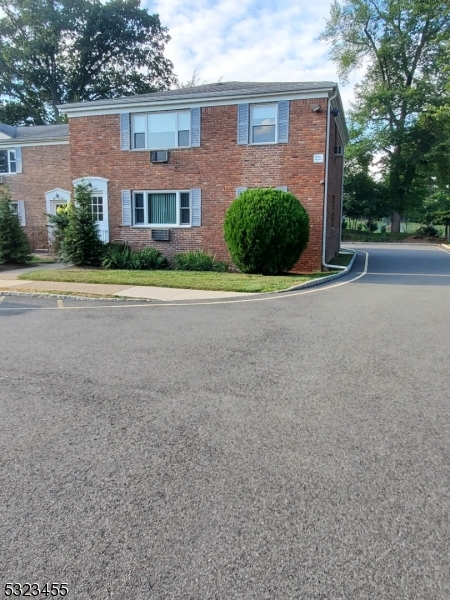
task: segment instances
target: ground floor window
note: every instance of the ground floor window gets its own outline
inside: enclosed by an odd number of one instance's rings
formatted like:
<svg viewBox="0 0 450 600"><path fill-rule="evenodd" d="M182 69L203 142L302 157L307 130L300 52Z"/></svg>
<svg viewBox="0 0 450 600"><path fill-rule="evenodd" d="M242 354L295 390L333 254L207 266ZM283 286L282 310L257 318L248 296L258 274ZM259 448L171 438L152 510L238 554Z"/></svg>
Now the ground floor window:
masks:
<svg viewBox="0 0 450 600"><path fill-rule="evenodd" d="M104 219L103 200L103 196L101 195L93 195L92 198L92 213L94 217L95 221L103 221Z"/></svg>
<svg viewBox="0 0 450 600"><path fill-rule="evenodd" d="M189 191L135 191L133 194L133 225L138 226L191 226L191 195Z"/></svg>

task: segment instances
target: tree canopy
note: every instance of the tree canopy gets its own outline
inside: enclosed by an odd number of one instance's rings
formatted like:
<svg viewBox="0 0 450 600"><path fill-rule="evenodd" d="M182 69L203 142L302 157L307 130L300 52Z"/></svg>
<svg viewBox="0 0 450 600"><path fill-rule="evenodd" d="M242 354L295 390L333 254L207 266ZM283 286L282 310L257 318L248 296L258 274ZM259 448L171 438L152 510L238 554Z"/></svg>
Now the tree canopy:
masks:
<svg viewBox="0 0 450 600"><path fill-rule="evenodd" d="M0 8L5 14L0 20L0 98L4 99L0 107L0 119L11 124L43 124L61 121L57 104L101 99L167 89L176 82L171 61L164 57L165 45L170 39L166 28L162 26L158 15L140 8L140 0L110 0L104 3L99 0L0 0Z"/></svg>
<svg viewBox="0 0 450 600"><path fill-rule="evenodd" d="M355 89L356 100L351 112L352 118L364 128L364 135L371 144L373 152L381 152L386 174L386 183L393 210L392 231L399 231L400 213L406 212L417 193L418 180L424 172L424 161L432 161L431 154L436 138L430 133L425 115L429 111L437 110L448 103L448 72L446 68L450 54L450 4L445 0L335 0L331 8L331 14L321 38L331 45L331 56L338 66L340 76L345 82L353 70L365 66L365 76Z"/></svg>

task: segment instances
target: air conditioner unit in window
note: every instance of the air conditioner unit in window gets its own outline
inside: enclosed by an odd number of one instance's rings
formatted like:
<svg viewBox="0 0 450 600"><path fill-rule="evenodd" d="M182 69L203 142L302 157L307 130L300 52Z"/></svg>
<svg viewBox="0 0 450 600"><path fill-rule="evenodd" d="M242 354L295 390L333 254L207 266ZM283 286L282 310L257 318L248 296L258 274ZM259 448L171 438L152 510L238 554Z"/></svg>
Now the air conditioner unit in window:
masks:
<svg viewBox="0 0 450 600"><path fill-rule="evenodd" d="M169 152L166 150L158 150L154 151L151 151L150 156L150 162L153 163L161 163L168 162L169 156Z"/></svg>
<svg viewBox="0 0 450 600"><path fill-rule="evenodd" d="M151 232L151 239L154 241L169 241L170 237L169 229L152 229Z"/></svg>
<svg viewBox="0 0 450 600"><path fill-rule="evenodd" d="M334 146L334 155L339 156L343 156L344 154L344 150L342 145L338 145Z"/></svg>

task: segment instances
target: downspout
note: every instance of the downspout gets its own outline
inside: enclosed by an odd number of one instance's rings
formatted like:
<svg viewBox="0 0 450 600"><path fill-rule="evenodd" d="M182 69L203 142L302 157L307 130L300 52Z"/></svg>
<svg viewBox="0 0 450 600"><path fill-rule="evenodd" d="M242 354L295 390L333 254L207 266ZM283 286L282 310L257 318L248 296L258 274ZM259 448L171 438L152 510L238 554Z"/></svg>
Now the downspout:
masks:
<svg viewBox="0 0 450 600"><path fill-rule="evenodd" d="M331 102L338 96L338 91L337 87L335 93L328 99L327 116L326 139L326 152L325 173L324 196L324 208L323 227L322 250L322 266L328 268L335 270L345 270L347 267L337 265L333 265L326 263L326 250L327 228L327 218L328 196L329 153L330 142L329 138L330 136ZM341 198L341 207L342 205L342 196Z"/></svg>

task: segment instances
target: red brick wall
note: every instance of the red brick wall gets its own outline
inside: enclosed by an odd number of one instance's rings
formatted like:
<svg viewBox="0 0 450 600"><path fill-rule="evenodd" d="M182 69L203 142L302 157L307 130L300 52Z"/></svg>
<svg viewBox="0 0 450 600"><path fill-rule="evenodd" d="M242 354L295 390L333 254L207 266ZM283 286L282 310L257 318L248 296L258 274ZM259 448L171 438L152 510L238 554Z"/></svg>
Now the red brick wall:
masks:
<svg viewBox="0 0 450 600"><path fill-rule="evenodd" d="M202 108L201 147L171 150L169 164L150 164L148 151L121 151L119 141L119 115L103 115L70 119L70 145L72 178L95 176L108 178L110 239L120 238L128 240L132 246L153 245L170 257L177 252L200 248L214 252L218 258L230 261L222 230L225 212L234 199L237 187L286 186L300 200L310 214L311 232L309 246L294 270L301 272L321 270L322 223L323 215L324 171L325 163L313 165L313 154L325 152L326 126L326 111L312 113L311 104L327 105L323 99L291 101L289 143L263 146L241 146L236 144L237 128L237 105ZM202 188L202 226L186 229L171 229L171 242L151 242L150 229L126 227L121 226L121 189L187 189Z"/></svg>
<svg viewBox="0 0 450 600"><path fill-rule="evenodd" d="M328 179L327 225L326 248L326 263L333 258L339 253L340 243L340 222L342 195L343 157L334 155L334 145L342 145L342 141L334 119L331 115L330 130L330 149Z"/></svg>
<svg viewBox="0 0 450 600"><path fill-rule="evenodd" d="M24 228L33 249L47 242L47 227L45 194L55 188L60 188L71 191L72 187L69 164L69 147L68 144L42 145L23 147L22 152L23 173L5 175L5 182L11 193L13 201L25 200L26 227Z"/></svg>

